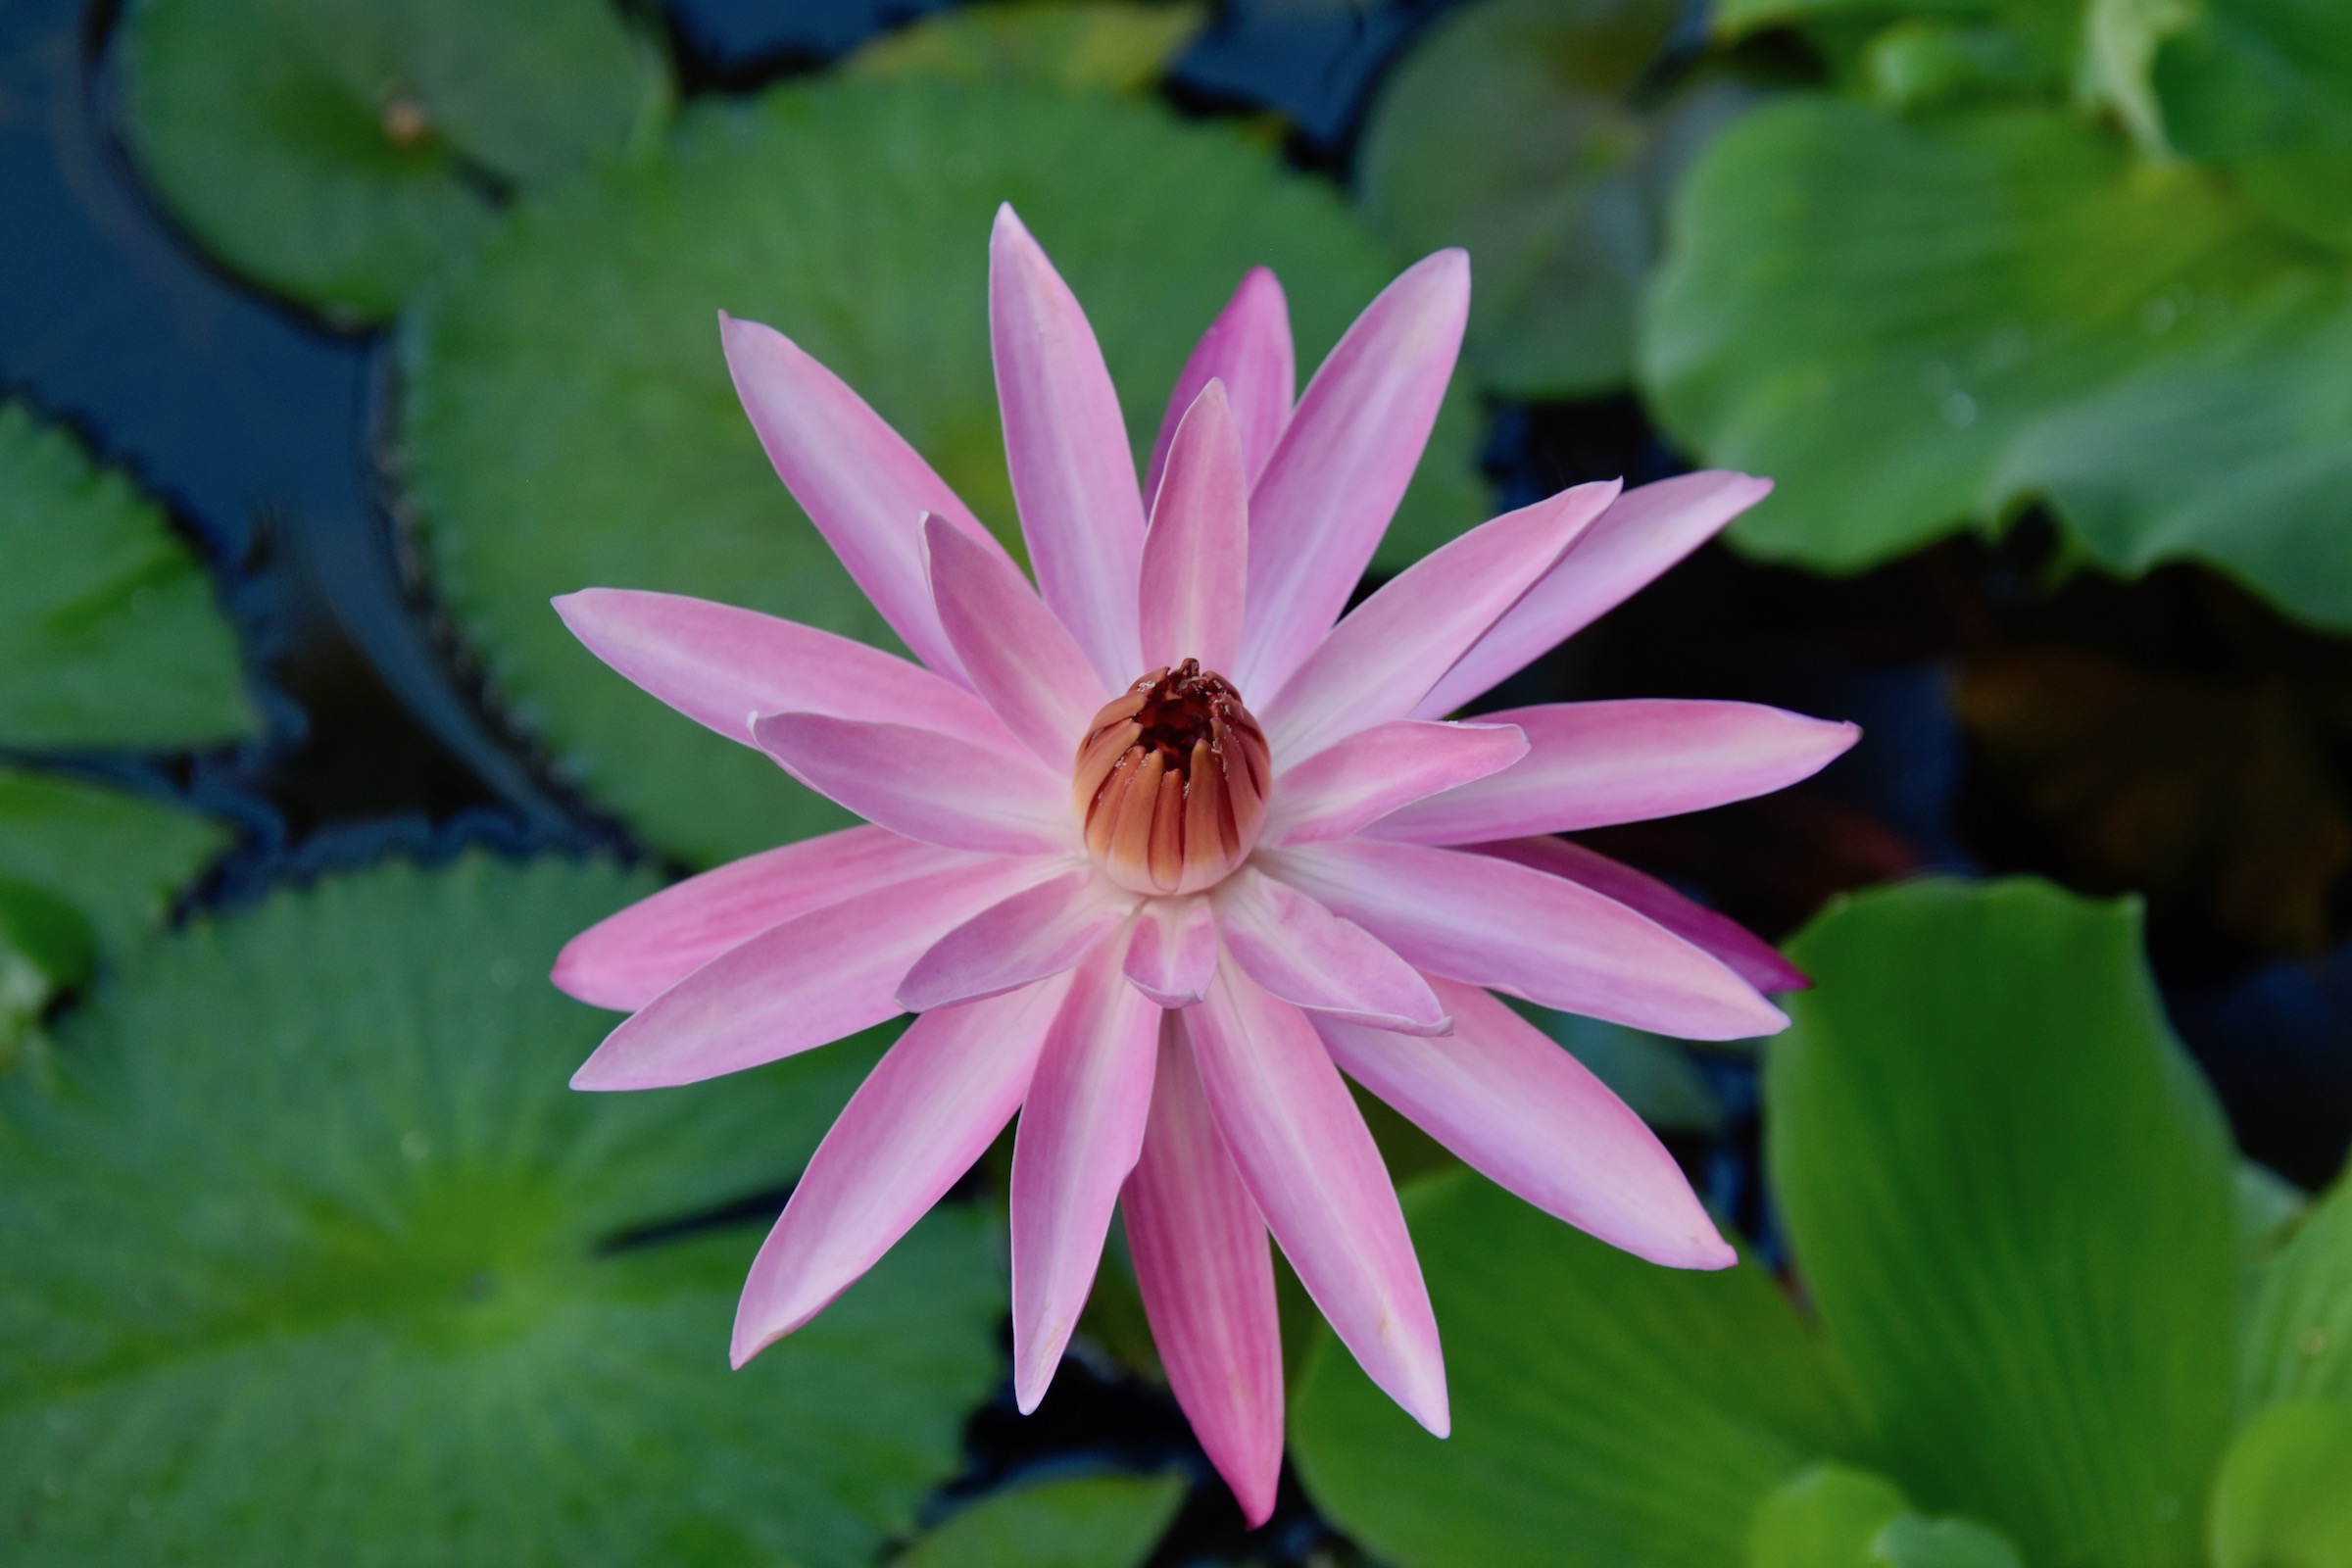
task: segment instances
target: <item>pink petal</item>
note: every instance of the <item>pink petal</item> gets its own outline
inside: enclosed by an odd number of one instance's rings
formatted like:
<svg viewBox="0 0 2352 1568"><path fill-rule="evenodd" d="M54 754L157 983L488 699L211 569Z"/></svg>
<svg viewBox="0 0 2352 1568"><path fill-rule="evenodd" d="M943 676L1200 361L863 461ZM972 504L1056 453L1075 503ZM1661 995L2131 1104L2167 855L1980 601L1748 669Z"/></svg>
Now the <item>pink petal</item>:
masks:
<svg viewBox="0 0 2352 1568"><path fill-rule="evenodd" d="M1476 851L1576 882L1642 914L1715 956L1761 992L1783 992L1809 988L1811 981L1769 945L1727 917L1682 896L1665 883L1573 842L1551 837L1537 837L1475 846Z"/></svg>
<svg viewBox="0 0 2352 1568"><path fill-rule="evenodd" d="M1777 791L1813 773L1850 747L1861 733L1852 723L1819 720L1758 704L1652 699L1553 705L1482 714L1480 722L1516 724L1526 732L1532 750L1526 759L1506 770L1407 806L1367 829L1371 836L1424 844L1464 844L1574 830L1679 814Z"/></svg>
<svg viewBox="0 0 2352 1568"><path fill-rule="evenodd" d="M1000 206L991 239L990 299L991 342L1010 477L1024 535L1044 599L1085 651L1102 681L1114 691L1142 671L1133 607L1146 529L1142 504L1117 396L1091 327L1073 295L1008 205Z"/></svg>
<svg viewBox="0 0 2352 1568"><path fill-rule="evenodd" d="M1469 264L1465 252L1447 249L1402 272L1356 319L1312 379L1252 491L1246 632L1236 676L1246 697L1277 691L1337 619L1379 543L1411 478L1437 416L1459 347L1469 299Z"/></svg>
<svg viewBox="0 0 2352 1568"><path fill-rule="evenodd" d="M1291 416L1295 385L1295 362L1286 300L1273 271L1258 266L1246 274L1232 298L1197 345L1179 375L1155 441L1143 493L1147 498L1156 493L1174 433L1186 411L1211 379L1223 381L1241 438L1249 476L1253 482L1263 468Z"/></svg>
<svg viewBox="0 0 2352 1568"><path fill-rule="evenodd" d="M1261 867L1366 929L1418 968L1549 1005L1679 1038L1709 1040L1774 1034L1788 1019L1720 960L1635 911L1582 886L1485 856L1433 848L1359 839L1260 854Z"/></svg>
<svg viewBox="0 0 2352 1568"><path fill-rule="evenodd" d="M1348 837L1398 808L1513 767L1529 751L1525 737L1509 723L1490 724L1483 720L1469 724L1449 724L1419 720L1392 720L1358 732L1282 772L1270 800L1260 841L1270 848Z"/></svg>
<svg viewBox="0 0 2352 1568"><path fill-rule="evenodd" d="M749 720L755 712L799 710L912 725L994 746L1007 733L992 711L968 691L932 671L849 638L751 611L684 596L641 591L592 588L554 599L554 608L576 637L611 667L666 704L728 738L751 746Z"/></svg>
<svg viewBox="0 0 2352 1568"><path fill-rule="evenodd" d="M1277 1298L1264 1226L1211 1117L1182 1021L1165 1013L1159 1038L1158 1061L1143 1151L1122 1198L1125 1229L1149 1324L1173 1393L1210 1461L1232 1489L1251 1529L1263 1523L1273 1510L1282 1456L1283 1384Z"/></svg>
<svg viewBox="0 0 2352 1568"><path fill-rule="evenodd" d="M870 1073L822 1141L753 1264L736 1315L730 1359L738 1368L769 1344L804 1325L866 1271L954 1186L1004 1126L1028 1089L1046 1033L1068 987L1056 979L1010 995L933 1012L915 1020Z"/></svg>
<svg viewBox="0 0 2352 1568"><path fill-rule="evenodd" d="M1247 567L1248 479L1243 451L1221 382L1211 380L1188 413L1171 446L1166 474L1155 493L1151 526L1144 548L1139 605L1144 667L1164 667L1192 656L1213 672L1231 669L1238 652Z"/></svg>
<svg viewBox="0 0 2352 1568"><path fill-rule="evenodd" d="M1441 717L1484 693L1639 591L1769 493L1771 481L1732 472L1704 471L1657 482L1624 493L1518 606L1502 616L1416 707L1416 716Z"/></svg>
<svg viewBox="0 0 2352 1568"><path fill-rule="evenodd" d="M1012 564L977 549L945 521L935 518L925 524L925 538L931 551L930 570L942 624L974 687L1031 753L1066 781L1088 728L1113 689L1100 684L1075 641Z"/></svg>
<svg viewBox="0 0 2352 1568"><path fill-rule="evenodd" d="M1219 956L1216 922L1205 896L1146 900L1140 907L1124 963L1127 980L1164 1008L1182 1008L1203 1000Z"/></svg>
<svg viewBox="0 0 2352 1568"><path fill-rule="evenodd" d="M1140 1155L1151 1099L1162 1011L1121 976L1122 943L1102 942L1075 973L1069 994L1051 1027L1021 1112L1010 1180L1011 1293L1016 1402L1024 1415L1036 1409L1055 1370L1094 1282L1119 1191Z"/></svg>
<svg viewBox="0 0 2352 1568"><path fill-rule="evenodd" d="M806 713L777 713L757 718L752 727L758 744L796 779L871 821L910 838L952 849L1012 855L1048 854L1080 846L1065 783L1011 747L983 748L937 732L887 723L865 723Z"/></svg>
<svg viewBox="0 0 2352 1568"><path fill-rule="evenodd" d="M1370 1378L1433 1434L1445 1437L1449 1423L1438 1330L1394 1188L1360 1113L1305 1014L1266 994L1232 965L1221 965L1206 1003L1180 1015L1194 1044L1206 1100L1244 1181L1305 1289Z"/></svg>
<svg viewBox="0 0 2352 1568"><path fill-rule="evenodd" d="M917 1011L999 993L1068 970L1134 910L1137 897L1115 887L1087 866L1014 894L946 933L907 970L896 996L903 1006Z"/></svg>
<svg viewBox="0 0 2352 1568"><path fill-rule="evenodd" d="M1376 592L1338 625L1273 698L1257 710L1277 760L1310 755L1376 723L1406 717L1443 673L1538 580L1617 494L1613 482L1579 486L1483 524L1433 552Z"/></svg>
<svg viewBox="0 0 2352 1568"><path fill-rule="evenodd" d="M895 994L907 969L939 937L990 906L1063 869L1066 861L994 858L862 895L774 926L702 966L614 1029L571 1079L573 1088L589 1090L644 1089L695 1082L788 1056L883 1022L904 1010Z"/></svg>
<svg viewBox="0 0 2352 1568"><path fill-rule="evenodd" d="M925 572L919 521L926 512L940 515L979 547L1008 562L1001 546L907 444L843 382L779 332L720 314L722 344L739 397L777 473L870 601L925 665L953 678L961 678L958 664L940 629ZM751 704L764 711L809 704Z"/></svg>
<svg viewBox="0 0 2352 1568"><path fill-rule="evenodd" d="M973 857L913 841L873 826L860 826L787 845L691 877L615 913L574 937L558 956L551 979L562 991L593 1005L635 1011L707 962L774 925L890 885L972 864Z"/></svg>
<svg viewBox="0 0 2352 1568"><path fill-rule="evenodd" d="M1219 929L1229 953L1250 978L1280 1000L1380 1028L1419 1035L1442 1034L1452 1024L1422 975L1360 927L1337 916L1302 893L1246 867L1220 884L1213 899Z"/></svg>
<svg viewBox="0 0 2352 1568"><path fill-rule="evenodd" d="M1483 990L1434 976L1431 983L1457 1022L1452 1037L1421 1041L1318 1015L1313 1021L1340 1067L1483 1174L1549 1214L1650 1261L1671 1267L1718 1269L1737 1262L1673 1158L1640 1117L1558 1044Z"/></svg>

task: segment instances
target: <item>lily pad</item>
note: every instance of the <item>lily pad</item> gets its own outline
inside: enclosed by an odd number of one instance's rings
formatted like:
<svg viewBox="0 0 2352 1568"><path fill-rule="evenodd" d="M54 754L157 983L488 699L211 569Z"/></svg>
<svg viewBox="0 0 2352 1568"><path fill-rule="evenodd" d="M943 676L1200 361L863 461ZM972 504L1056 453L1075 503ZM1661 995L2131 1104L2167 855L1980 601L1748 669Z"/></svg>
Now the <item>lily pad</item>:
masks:
<svg viewBox="0 0 2352 1568"><path fill-rule="evenodd" d="M2352 12L2333 0L2203 0L2186 26L2163 41L2154 54L2153 82L2171 141L2189 156L2229 168L2257 205L2297 231L2345 250L2352 245Z"/></svg>
<svg viewBox="0 0 2352 1568"><path fill-rule="evenodd" d="M123 113L132 149L167 203L197 239L234 270L347 321L389 316L420 279L487 231L500 205L517 189L624 149L657 128L670 94L662 51L608 0L132 0L120 38Z"/></svg>
<svg viewBox="0 0 2352 1568"><path fill-rule="evenodd" d="M172 900L228 841L226 829L207 818L112 788L62 777L0 767L0 878L39 888L76 911L90 927L104 953L121 956L158 926L170 911Z"/></svg>
<svg viewBox="0 0 2352 1568"><path fill-rule="evenodd" d="M1794 1025L1766 1053L1767 1161L1800 1278L1874 1419L1881 1465L1916 1497L1961 1500L2011 1534L2029 1562L2173 1565L2193 1556L2201 1499L2230 1426L2237 1270L2230 1149L2216 1104L2172 1038L2140 954L2136 907L2087 903L2037 882L1968 884L1927 881L1860 895L1822 915L1788 950L1817 986L1788 1000Z"/></svg>
<svg viewBox="0 0 2352 1568"><path fill-rule="evenodd" d="M1858 1446L1848 1408L1821 1351L1772 1279L1752 1262L1719 1274L1663 1270L1576 1232L1464 1171L1414 1182L1405 1192L1406 1214L1444 1333L1454 1433L1443 1443L1425 1433L1375 1389L1326 1332L1314 1349L1292 1408L1293 1451L1315 1501L1353 1538L1398 1568L1555 1568L1642 1563L1647 1568L1716 1568L1742 1560L1749 1517L1760 1502L1810 1458Z"/></svg>
<svg viewBox="0 0 2352 1568"><path fill-rule="evenodd" d="M189 749L236 741L260 727L245 693L234 633L216 608L205 571L159 508L120 472L98 467L66 430L39 422L22 404L0 403L0 746L18 750Z"/></svg>
<svg viewBox="0 0 2352 1568"><path fill-rule="evenodd" d="M1467 354L1486 386L1506 397L1548 397L1613 390L1631 377L1636 300L1658 250L1666 194L1699 145L1753 96L1726 81L1705 81L1653 103L1634 91L1657 58L1682 9L1674 0L1482 0L1442 17L1389 75L1367 119L1357 159L1357 185L1366 220L1404 248L1418 252L1457 243L1469 249L1476 272Z"/></svg>
<svg viewBox="0 0 2352 1568"><path fill-rule="evenodd" d="M2183 558L2214 564L2303 619L2352 628L2352 304L2335 273L2197 168L2147 166L2119 138L2054 110L1985 110L1909 122L1865 105L1802 97L1755 112L1715 139L1678 193L1669 253L1645 306L1641 373L1654 407L1676 436L1710 463L1775 474L1776 496L1734 526L1732 540L1754 555L1831 571L1856 571L1965 526L1997 528L2034 499L2044 501L2086 555L2122 572Z"/></svg>
<svg viewBox="0 0 2352 1568"><path fill-rule="evenodd" d="M604 1025L542 978L563 938L651 883L599 866L511 867L472 858L438 871L398 864L333 879L176 935L69 1020L57 1094L0 1083L0 1495L14 1563L333 1562L378 1565L867 1563L957 1458L962 1412L999 1375L992 1330L1002 1302L984 1225L968 1211L943 1210L818 1321L739 1373L726 1370L727 1322L759 1231L740 1203L790 1178L874 1054L855 1044L688 1091L615 1097L573 1094L564 1081Z"/></svg>
<svg viewBox="0 0 2352 1568"><path fill-rule="evenodd" d="M897 1562L899 1568L1139 1568L1170 1525L1187 1491L1181 1475L1155 1477L1095 1476L1021 1485L977 1500L917 1541Z"/></svg>
<svg viewBox="0 0 2352 1568"><path fill-rule="evenodd" d="M1130 94L1146 91L1199 36L1207 23L1207 7L1199 0L1139 3L1135 0L989 0L925 17L866 44L842 64L848 74L877 78L927 76L971 82L993 81Z"/></svg>
<svg viewBox="0 0 2352 1568"><path fill-rule="evenodd" d="M838 825L844 817L756 754L701 730L634 691L578 648L547 606L550 596L593 584L657 589L725 600L892 646L896 643L775 478L730 388L714 323L719 309L785 330L870 400L1001 534L1014 536L985 326L987 233L998 201L1012 200L1087 307L1121 393L1129 435L1146 451L1191 345L1250 265L1272 264L1289 289L1301 365L1312 368L1394 266L1332 195L1218 126L1185 124L1154 105L943 81L828 81L687 115L664 159L617 168L521 204L513 222L405 326L401 452L435 587L517 716L588 791L662 849L703 863ZM1459 399L1449 407L1379 564L1392 568L1481 518L1483 497L1471 471L1472 411Z"/></svg>

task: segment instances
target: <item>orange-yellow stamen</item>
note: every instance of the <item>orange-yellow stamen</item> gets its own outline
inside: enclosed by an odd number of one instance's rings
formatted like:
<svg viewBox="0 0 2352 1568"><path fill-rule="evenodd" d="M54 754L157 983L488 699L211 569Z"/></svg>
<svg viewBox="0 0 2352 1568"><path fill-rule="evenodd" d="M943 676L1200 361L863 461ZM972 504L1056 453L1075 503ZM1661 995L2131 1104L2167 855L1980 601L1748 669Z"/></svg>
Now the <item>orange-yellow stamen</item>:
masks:
<svg viewBox="0 0 2352 1568"><path fill-rule="evenodd" d="M1229 682L1188 658L1176 666L1151 671L1098 713L1077 755L1072 797L1090 848L1114 882L1136 893L1166 895L1196 892L1213 885L1241 863L1255 843L1270 783L1270 755L1262 732Z"/></svg>

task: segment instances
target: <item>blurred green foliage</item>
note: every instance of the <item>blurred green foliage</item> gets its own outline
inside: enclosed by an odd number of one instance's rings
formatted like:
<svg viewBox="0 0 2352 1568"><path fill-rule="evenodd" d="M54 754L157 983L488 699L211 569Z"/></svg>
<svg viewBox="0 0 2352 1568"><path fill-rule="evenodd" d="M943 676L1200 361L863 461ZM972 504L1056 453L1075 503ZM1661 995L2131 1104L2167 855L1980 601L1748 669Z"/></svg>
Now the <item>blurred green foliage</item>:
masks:
<svg viewBox="0 0 2352 1568"><path fill-rule="evenodd" d="M896 1560L899 1568L1139 1568L1167 1529L1187 1491L1181 1475L1157 1477L1093 1476L1014 1485L964 1506L918 1540Z"/></svg>
<svg viewBox="0 0 2352 1568"><path fill-rule="evenodd" d="M1446 1338L1456 1429L1442 1445L1393 1409L1324 1334L1295 1402L1295 1440L1304 1480L1333 1517L1400 1568L1580 1562L1838 1568L1863 1563L2012 1568L2022 1563L2335 1562L2308 1544L2337 1540L2336 1492L2317 1484L2352 1407L2341 1349L2352 1299L2352 1181L2295 1221L2271 1202L2255 1261L2242 1264L2232 1160L2216 1106L2169 1033L2144 969L2134 906L2086 903L2035 882L1925 882L1869 892L1831 908L1789 950L1817 986L1790 999L1794 1026L1766 1052L1768 1163L1809 1322L1752 1261L1719 1276L1659 1271L1555 1225L1466 1173L1417 1184L1406 1205ZM2225 1448L2245 1417L2317 1399L2330 1414L2265 1417Z"/></svg>
<svg viewBox="0 0 2352 1568"><path fill-rule="evenodd" d="M495 222L498 209L518 191L658 135L671 94L661 47L603 0L131 0L119 45L125 127L141 165L178 220L228 267L347 325L388 318L417 283Z"/></svg>

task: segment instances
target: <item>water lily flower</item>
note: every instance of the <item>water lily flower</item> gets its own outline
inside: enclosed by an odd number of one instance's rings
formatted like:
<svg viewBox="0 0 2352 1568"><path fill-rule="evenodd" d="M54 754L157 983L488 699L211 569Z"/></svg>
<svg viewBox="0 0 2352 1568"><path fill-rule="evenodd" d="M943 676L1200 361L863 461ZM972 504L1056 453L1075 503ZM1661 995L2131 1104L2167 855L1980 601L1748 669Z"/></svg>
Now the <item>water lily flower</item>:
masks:
<svg viewBox="0 0 2352 1568"><path fill-rule="evenodd" d="M1416 466L1454 363L1468 308L1468 259L1447 250L1407 270L1363 312L1297 400L1286 302L1271 272L1251 271L1184 367L1141 487L1110 377L1078 302L1008 207L991 238L990 325L1009 473L1036 584L910 447L824 367L767 326L721 318L736 389L780 477L915 660L742 609L659 593L594 588L556 601L574 634L624 677L861 816L867 824L776 849L684 881L592 927L564 950L554 980L576 998L631 1012L577 1072L581 1089L680 1085L781 1058L915 1012L821 1144L754 1264L733 1331L736 1364L807 1322L877 1261L1019 1113L1009 1188L1015 1387L1024 1412L1040 1401L1090 1292L1115 1209L1122 1212L1143 1300L1176 1398L1253 1525L1271 1512L1282 1448L1282 1375L1268 1233L1365 1372L1433 1433L1449 1429L1439 1334L1394 1188L1343 1074L1395 1106L1477 1170L1553 1215L1660 1265L1716 1269L1736 1260L1665 1149L1587 1069L1492 993L1689 1039L1756 1037L1787 1022L1761 992L1803 984L1766 945L1653 880L1552 835L1738 801L1805 777L1852 743L1853 727L1738 703L1623 700L1447 717L1663 571L1770 488L1747 475L1700 472L1634 490L1587 483L1485 523L1436 551L1342 615Z"/></svg>

